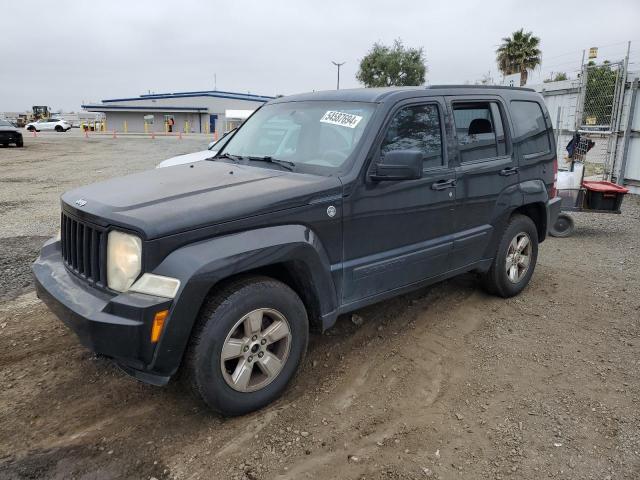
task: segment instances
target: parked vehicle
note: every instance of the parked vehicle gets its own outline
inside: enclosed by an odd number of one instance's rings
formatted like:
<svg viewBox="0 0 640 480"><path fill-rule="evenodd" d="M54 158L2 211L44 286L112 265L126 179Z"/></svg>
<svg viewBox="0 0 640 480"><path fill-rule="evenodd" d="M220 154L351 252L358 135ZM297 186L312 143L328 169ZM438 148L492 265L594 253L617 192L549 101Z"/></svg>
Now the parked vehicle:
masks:
<svg viewBox="0 0 640 480"><path fill-rule="evenodd" d="M18 147L23 147L23 137L21 131L15 126L11 123L5 120L0 119L0 144L6 147L10 144L14 144Z"/></svg>
<svg viewBox="0 0 640 480"><path fill-rule="evenodd" d="M217 153L226 143L230 139L231 135L235 130L232 130L224 134L219 140L210 143L207 150L180 155L167 159L159 163L156 168L163 168L172 166L181 165L206 160L215 156Z"/></svg>
<svg viewBox="0 0 640 480"><path fill-rule="evenodd" d="M65 132L72 128L71 124L64 120L55 118L50 118L48 119L41 119L34 122L29 123L24 127L29 131L35 131L37 132L51 130L58 132Z"/></svg>
<svg viewBox="0 0 640 480"><path fill-rule="evenodd" d="M309 330L326 331L339 315L464 272L476 271L488 290L503 298L518 294L528 285L536 264L538 249L561 206L555 194L556 152L551 120L540 95L525 88L463 86L453 87L365 89L318 92L273 99L253 114L211 160L143 172L75 189L62 195L61 236L46 243L33 266L38 294L91 350L113 358L123 369L144 382L164 386L182 366L184 380L212 409L227 415L243 414L267 405L280 396L298 368L306 350Z"/></svg>

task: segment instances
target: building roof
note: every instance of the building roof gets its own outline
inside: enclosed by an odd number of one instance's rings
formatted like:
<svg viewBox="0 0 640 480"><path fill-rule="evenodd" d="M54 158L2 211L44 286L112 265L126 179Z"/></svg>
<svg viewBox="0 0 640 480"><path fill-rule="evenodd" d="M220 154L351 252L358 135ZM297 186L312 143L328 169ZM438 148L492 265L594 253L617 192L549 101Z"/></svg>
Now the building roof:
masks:
<svg viewBox="0 0 640 480"><path fill-rule="evenodd" d="M231 99L258 102L266 102L274 98L274 97L253 94L211 90L201 91L182 92L154 94L144 94L137 97L109 99L103 99L101 103L107 103L129 101L134 101L181 98L204 97L227 98Z"/></svg>
<svg viewBox="0 0 640 480"><path fill-rule="evenodd" d="M208 111L208 107L203 107L191 106L187 107L154 105L144 106L118 105L100 104L84 104L80 106L87 111L103 112L112 111L131 111L154 112L172 112L195 113L205 113Z"/></svg>

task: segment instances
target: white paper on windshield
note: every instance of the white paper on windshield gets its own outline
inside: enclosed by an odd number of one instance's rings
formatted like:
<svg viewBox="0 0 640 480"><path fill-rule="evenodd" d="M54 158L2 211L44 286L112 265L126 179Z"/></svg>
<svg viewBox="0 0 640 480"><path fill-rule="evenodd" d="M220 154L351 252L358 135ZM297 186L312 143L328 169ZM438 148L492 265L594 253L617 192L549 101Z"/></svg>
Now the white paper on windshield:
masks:
<svg viewBox="0 0 640 480"><path fill-rule="evenodd" d="M364 117L356 115L337 111L327 111L324 115L319 121L323 123L327 123L341 126L349 128L355 128L362 119Z"/></svg>

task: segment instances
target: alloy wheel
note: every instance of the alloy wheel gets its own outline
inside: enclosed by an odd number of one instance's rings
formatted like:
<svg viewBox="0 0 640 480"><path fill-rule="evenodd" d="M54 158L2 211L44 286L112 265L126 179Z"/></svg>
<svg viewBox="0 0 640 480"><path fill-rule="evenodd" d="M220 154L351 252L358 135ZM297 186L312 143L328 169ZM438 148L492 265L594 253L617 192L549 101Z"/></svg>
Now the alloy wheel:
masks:
<svg viewBox="0 0 640 480"><path fill-rule="evenodd" d="M531 262L532 248L532 243L528 234L524 232L520 232L514 237L510 243L507 252L505 266L508 279L513 283L519 283L528 271Z"/></svg>
<svg viewBox="0 0 640 480"><path fill-rule="evenodd" d="M220 361L223 376L227 384L236 391L245 392L252 392L263 388L277 378L286 363L290 351L292 336L289 324L284 315L273 309L261 308L248 313L235 324L227 336L223 345Z"/></svg>

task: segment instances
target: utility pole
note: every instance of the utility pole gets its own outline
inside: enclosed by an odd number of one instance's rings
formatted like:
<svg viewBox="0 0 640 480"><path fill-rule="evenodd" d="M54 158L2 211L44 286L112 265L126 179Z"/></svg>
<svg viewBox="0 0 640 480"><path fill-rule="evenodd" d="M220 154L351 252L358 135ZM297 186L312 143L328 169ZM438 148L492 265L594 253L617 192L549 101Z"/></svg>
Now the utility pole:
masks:
<svg viewBox="0 0 640 480"><path fill-rule="evenodd" d="M346 63L347 62L338 63L334 61L331 62L336 66L337 66L337 90L339 90L340 86L340 67Z"/></svg>

